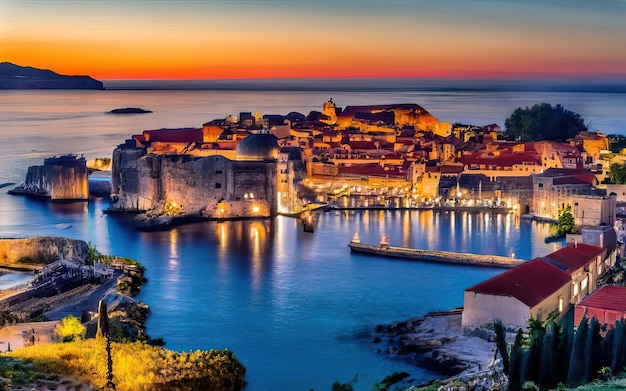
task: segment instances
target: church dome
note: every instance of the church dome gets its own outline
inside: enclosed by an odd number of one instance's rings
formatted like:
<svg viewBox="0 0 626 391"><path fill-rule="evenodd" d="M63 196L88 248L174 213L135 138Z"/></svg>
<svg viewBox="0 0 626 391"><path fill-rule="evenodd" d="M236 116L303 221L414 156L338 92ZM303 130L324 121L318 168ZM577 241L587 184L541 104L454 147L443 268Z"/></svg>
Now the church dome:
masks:
<svg viewBox="0 0 626 391"><path fill-rule="evenodd" d="M241 161L272 161L277 159L279 150L277 139L277 137L272 134L266 133L254 133L249 135L244 139L238 142L236 150L236 160Z"/></svg>

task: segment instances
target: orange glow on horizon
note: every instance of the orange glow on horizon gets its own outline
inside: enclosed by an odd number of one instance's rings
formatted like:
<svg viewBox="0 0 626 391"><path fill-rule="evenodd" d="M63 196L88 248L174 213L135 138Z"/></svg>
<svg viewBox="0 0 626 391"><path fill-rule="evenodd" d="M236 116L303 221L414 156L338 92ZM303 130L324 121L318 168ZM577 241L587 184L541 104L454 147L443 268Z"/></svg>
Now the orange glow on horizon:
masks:
<svg viewBox="0 0 626 391"><path fill-rule="evenodd" d="M465 68L453 68L451 64L435 67L428 64L413 67L407 66L386 67L361 65L357 66L349 62L327 66L318 63L306 64L277 64L269 61L263 64L254 63L226 64L218 64L204 61L196 63L190 62L141 63L138 59L122 61L107 61L95 55L87 59L72 53L59 53L33 52L26 50L20 50L7 57L3 56L2 61L8 61L19 65L47 69L66 75L88 75L99 80L180 80L239 79L293 79L297 78L320 79L385 78L461 79L522 79L560 77L592 76L596 73L581 65L571 65L564 67L557 64L537 70L518 64L506 66L489 67L482 64L474 64ZM618 66L605 72L619 76L626 76L624 71Z"/></svg>

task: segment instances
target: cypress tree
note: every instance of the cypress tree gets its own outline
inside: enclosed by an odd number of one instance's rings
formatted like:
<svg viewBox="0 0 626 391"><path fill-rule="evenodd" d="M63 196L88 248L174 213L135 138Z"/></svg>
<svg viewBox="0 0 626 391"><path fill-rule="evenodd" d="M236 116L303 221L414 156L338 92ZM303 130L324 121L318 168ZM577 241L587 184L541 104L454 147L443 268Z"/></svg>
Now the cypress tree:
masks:
<svg viewBox="0 0 626 391"><path fill-rule="evenodd" d="M509 354L507 349L506 338L506 330L500 320L494 322L494 329L496 341L496 347L498 352L502 358L503 367L503 371L507 376L509 373Z"/></svg>
<svg viewBox="0 0 626 391"><path fill-rule="evenodd" d="M523 382L527 381L531 381L537 384L539 377L539 372L541 365L541 361L543 344L543 340L546 333L544 328L539 328L534 331L530 337L530 343L528 351L524 358L524 363L522 377Z"/></svg>
<svg viewBox="0 0 626 391"><path fill-rule="evenodd" d="M557 368L559 381L565 383L567 380L574 337L573 322L567 322L562 328L559 337L559 341L557 358L558 364Z"/></svg>
<svg viewBox="0 0 626 391"><path fill-rule="evenodd" d="M594 316L590 319L586 339L585 338L584 361L584 373L583 380L586 384L596 378L601 367L600 357L601 359L601 342L602 338L600 334L600 325L598 319Z"/></svg>
<svg viewBox="0 0 626 391"><path fill-rule="evenodd" d="M605 336L602 340L600 346L601 353L600 356L600 367L610 367L612 360L612 352L614 345L614 340L615 332L616 331L612 330L607 331Z"/></svg>
<svg viewBox="0 0 626 391"><path fill-rule="evenodd" d="M588 328L588 321L586 315L583 315L580 323L574 335L573 343L570 358L570 365L567 377L567 384L570 386L578 386L583 378L583 376L585 365L585 345Z"/></svg>
<svg viewBox="0 0 626 391"><path fill-rule="evenodd" d="M626 336L625 325L624 320L621 319L616 321L613 333L612 359L610 365L611 368L614 374L619 373L626 364Z"/></svg>
<svg viewBox="0 0 626 391"><path fill-rule="evenodd" d="M522 346L524 337L522 328L520 328L517 333L514 343L511 349L510 358L509 380L508 389L510 391L520 391L522 383L520 376L521 376L521 370L523 355L523 350Z"/></svg>
<svg viewBox="0 0 626 391"><path fill-rule="evenodd" d="M558 325L553 321L547 328L543 338L543 340L539 370L538 385L540 389L546 389L553 388L558 384L557 359L558 354L557 350L558 346Z"/></svg>
<svg viewBox="0 0 626 391"><path fill-rule="evenodd" d="M107 307L103 300L100 300L98 304L98 320L97 325L96 338L105 338L109 333L108 316Z"/></svg>

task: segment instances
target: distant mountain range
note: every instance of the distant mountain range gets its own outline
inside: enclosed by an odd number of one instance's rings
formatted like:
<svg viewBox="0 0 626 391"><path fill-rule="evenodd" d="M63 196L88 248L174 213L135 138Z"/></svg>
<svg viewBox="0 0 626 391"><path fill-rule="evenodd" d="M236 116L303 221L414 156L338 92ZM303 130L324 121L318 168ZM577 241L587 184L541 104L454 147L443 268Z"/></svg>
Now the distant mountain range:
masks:
<svg viewBox="0 0 626 391"><path fill-rule="evenodd" d="M8 62L2 62L0 65L0 90L5 89L83 89L104 90L103 83L88 76L75 76L61 75L49 70L41 69L30 67L24 67Z"/></svg>

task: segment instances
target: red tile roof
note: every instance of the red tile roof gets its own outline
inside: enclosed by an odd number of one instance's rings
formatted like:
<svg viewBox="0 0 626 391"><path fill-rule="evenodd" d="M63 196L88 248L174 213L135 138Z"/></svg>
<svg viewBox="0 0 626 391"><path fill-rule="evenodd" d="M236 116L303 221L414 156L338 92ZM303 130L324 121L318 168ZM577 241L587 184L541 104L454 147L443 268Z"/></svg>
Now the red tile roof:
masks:
<svg viewBox="0 0 626 391"><path fill-rule="evenodd" d="M478 152L470 154L465 154L458 160L466 165L478 164L478 165L482 164L490 166L511 167L517 164L531 163L537 165L541 164L539 155L534 151L526 151L528 152L508 153L503 153L499 156L485 156L482 152Z"/></svg>
<svg viewBox="0 0 626 391"><path fill-rule="evenodd" d="M406 178L406 173L401 172L399 166L394 166L388 165L384 167L377 164L371 164L367 165L354 165L349 167L339 166L339 174L366 175L380 177L395 177Z"/></svg>
<svg viewBox="0 0 626 391"><path fill-rule="evenodd" d="M367 112L387 110L401 109L408 110L414 110L424 115L431 115L421 106L416 104L408 103L403 104L376 105L354 106L346 106L341 115L346 116L354 117L357 112Z"/></svg>
<svg viewBox="0 0 626 391"><path fill-rule="evenodd" d="M426 172L440 172L443 174L458 174L464 171L464 167L463 166L453 165L441 165L439 166L427 166L425 169Z"/></svg>
<svg viewBox="0 0 626 391"><path fill-rule="evenodd" d="M612 286L604 286L577 304L577 306L592 307L607 310L617 311L626 313L626 287Z"/></svg>
<svg viewBox="0 0 626 391"><path fill-rule="evenodd" d="M598 182L594 174L581 174L577 175L558 177L553 178L553 185L574 185L578 184L583 185L594 185Z"/></svg>
<svg viewBox="0 0 626 391"><path fill-rule="evenodd" d="M354 150L377 150L377 147L375 143L371 141L350 141L349 144L351 149Z"/></svg>
<svg viewBox="0 0 626 391"><path fill-rule="evenodd" d="M538 258L527 262L490 279L466 289L466 291L490 295L514 297L529 307L533 307L570 282L570 276L542 259Z"/></svg>
<svg viewBox="0 0 626 391"><path fill-rule="evenodd" d="M160 141L159 142L203 142L203 133L201 128L178 128L176 129L169 129L147 130L142 133L152 142Z"/></svg>
<svg viewBox="0 0 626 391"><path fill-rule="evenodd" d="M544 257L546 261L552 264L570 275L576 271L586 266L595 259L595 258L603 253L604 249L601 247L579 243L581 244L570 244Z"/></svg>

